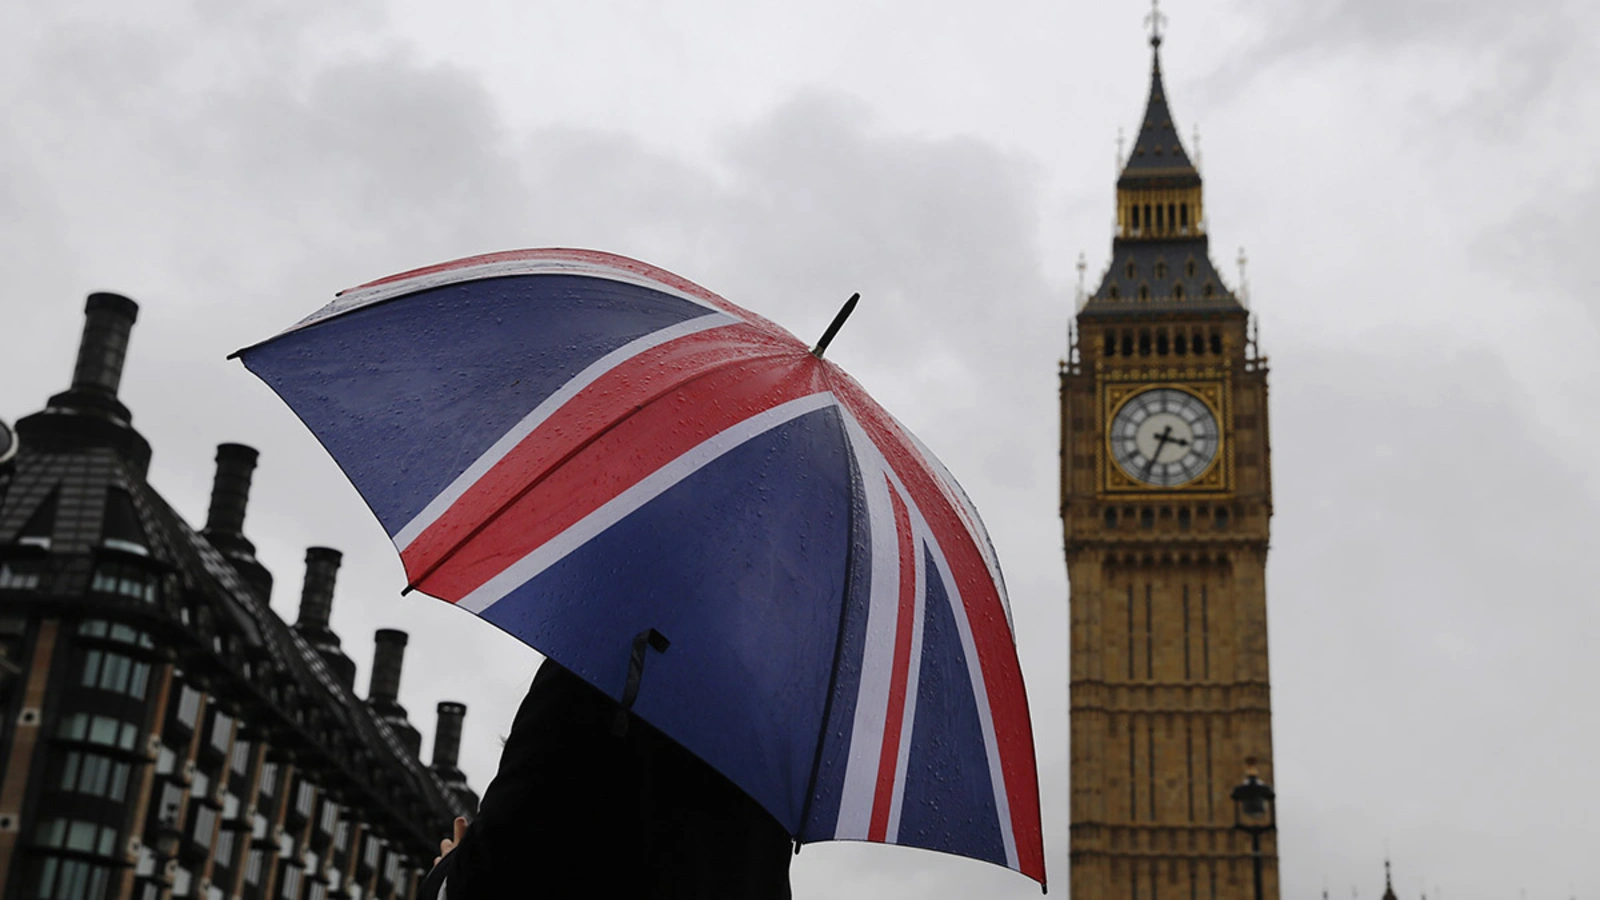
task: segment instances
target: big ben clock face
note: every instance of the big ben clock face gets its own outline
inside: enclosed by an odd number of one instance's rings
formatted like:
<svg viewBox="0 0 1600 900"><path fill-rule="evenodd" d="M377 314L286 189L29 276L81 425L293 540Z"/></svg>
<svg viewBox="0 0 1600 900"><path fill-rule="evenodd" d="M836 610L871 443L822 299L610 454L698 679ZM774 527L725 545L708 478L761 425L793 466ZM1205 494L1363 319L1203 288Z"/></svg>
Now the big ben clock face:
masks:
<svg viewBox="0 0 1600 900"><path fill-rule="evenodd" d="M1110 427L1110 448L1113 459L1123 472L1138 482L1159 487L1175 487L1193 481L1206 472L1217 456L1220 434L1216 419L1210 409L1198 396L1177 388L1155 388L1136 393L1117 410Z"/></svg>

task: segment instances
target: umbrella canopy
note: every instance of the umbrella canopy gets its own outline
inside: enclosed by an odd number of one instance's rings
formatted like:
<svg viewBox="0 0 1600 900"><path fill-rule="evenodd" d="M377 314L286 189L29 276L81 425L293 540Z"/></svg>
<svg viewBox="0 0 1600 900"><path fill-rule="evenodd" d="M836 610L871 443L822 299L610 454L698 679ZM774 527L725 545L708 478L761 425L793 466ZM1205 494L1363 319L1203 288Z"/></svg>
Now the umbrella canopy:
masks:
<svg viewBox="0 0 1600 900"><path fill-rule="evenodd" d="M361 493L399 549L411 587L478 614L606 691L740 785L802 842L853 839L917 846L992 861L1044 882L1037 779L1027 705L1001 573L977 512L937 459L844 373L783 329L680 277L630 259L592 251L530 250L476 257L393 276L347 291L305 321L238 354L306 423ZM641 679L642 640L653 629L661 637Z"/></svg>

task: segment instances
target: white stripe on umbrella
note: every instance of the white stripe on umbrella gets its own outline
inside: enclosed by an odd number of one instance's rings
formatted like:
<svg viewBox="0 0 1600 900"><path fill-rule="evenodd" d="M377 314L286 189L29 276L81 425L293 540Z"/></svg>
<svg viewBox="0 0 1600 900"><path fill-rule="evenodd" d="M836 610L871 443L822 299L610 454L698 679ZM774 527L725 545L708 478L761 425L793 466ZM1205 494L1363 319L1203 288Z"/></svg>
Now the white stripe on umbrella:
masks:
<svg viewBox="0 0 1600 900"><path fill-rule="evenodd" d="M457 606L480 614L490 606L675 485L728 452L761 434L808 413L836 404L833 393L819 392L787 402L744 420L704 441L638 482L562 532L518 560L461 599Z"/></svg>
<svg viewBox="0 0 1600 900"><path fill-rule="evenodd" d="M435 497L409 522L394 535L393 542L402 553L502 459L559 409L602 376L640 354L682 338L738 322L734 317L718 313L693 319L644 335L596 360L563 385L514 425Z"/></svg>
<svg viewBox="0 0 1600 900"><path fill-rule="evenodd" d="M870 566L866 624L849 754L841 791L841 804L834 836L841 839L867 840L869 832L885 727L884 716L888 707L898 609L900 560L892 506L885 476L888 468L879 451L850 412L841 405L847 433L862 479L869 535Z"/></svg>
<svg viewBox="0 0 1600 900"><path fill-rule="evenodd" d="M931 539L917 509L905 493L903 487L897 485L896 489L906 503L911 518L913 569L915 578L911 647L906 676L905 701L887 835L890 842L898 843L909 756L913 740L923 648L923 637L927 603L928 575L926 568L925 542Z"/></svg>

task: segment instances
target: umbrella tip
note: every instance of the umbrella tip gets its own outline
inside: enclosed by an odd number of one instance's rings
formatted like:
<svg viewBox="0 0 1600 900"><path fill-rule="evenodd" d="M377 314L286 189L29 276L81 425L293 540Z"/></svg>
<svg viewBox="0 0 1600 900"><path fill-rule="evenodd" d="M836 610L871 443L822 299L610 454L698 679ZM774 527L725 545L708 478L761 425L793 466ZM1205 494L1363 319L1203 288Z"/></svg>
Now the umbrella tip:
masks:
<svg viewBox="0 0 1600 900"><path fill-rule="evenodd" d="M860 298L859 291L848 299L835 317L811 352L816 357L820 359L831 342L846 320L853 311Z"/></svg>

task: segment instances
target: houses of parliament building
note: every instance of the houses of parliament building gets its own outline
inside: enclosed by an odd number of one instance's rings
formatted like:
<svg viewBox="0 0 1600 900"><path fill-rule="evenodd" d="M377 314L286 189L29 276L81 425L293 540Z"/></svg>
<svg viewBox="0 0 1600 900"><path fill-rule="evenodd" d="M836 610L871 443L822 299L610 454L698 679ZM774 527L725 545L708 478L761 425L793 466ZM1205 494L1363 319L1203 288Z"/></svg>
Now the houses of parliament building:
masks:
<svg viewBox="0 0 1600 900"><path fill-rule="evenodd" d="M137 305L126 297L99 292L88 297L85 326L70 386L10 430L0 424L0 898L7 900L168 900L405 900L413 895L453 817L474 813L477 799L456 764L465 705L441 702L430 763L420 759L421 736L397 700L406 633L378 630L370 687L363 699L356 691L354 667L328 623L340 553L320 546L308 549L297 622L289 626L269 607L273 579L242 530L257 451L239 444L221 444L205 527L194 530L145 480L151 451L117 394Z"/></svg>

